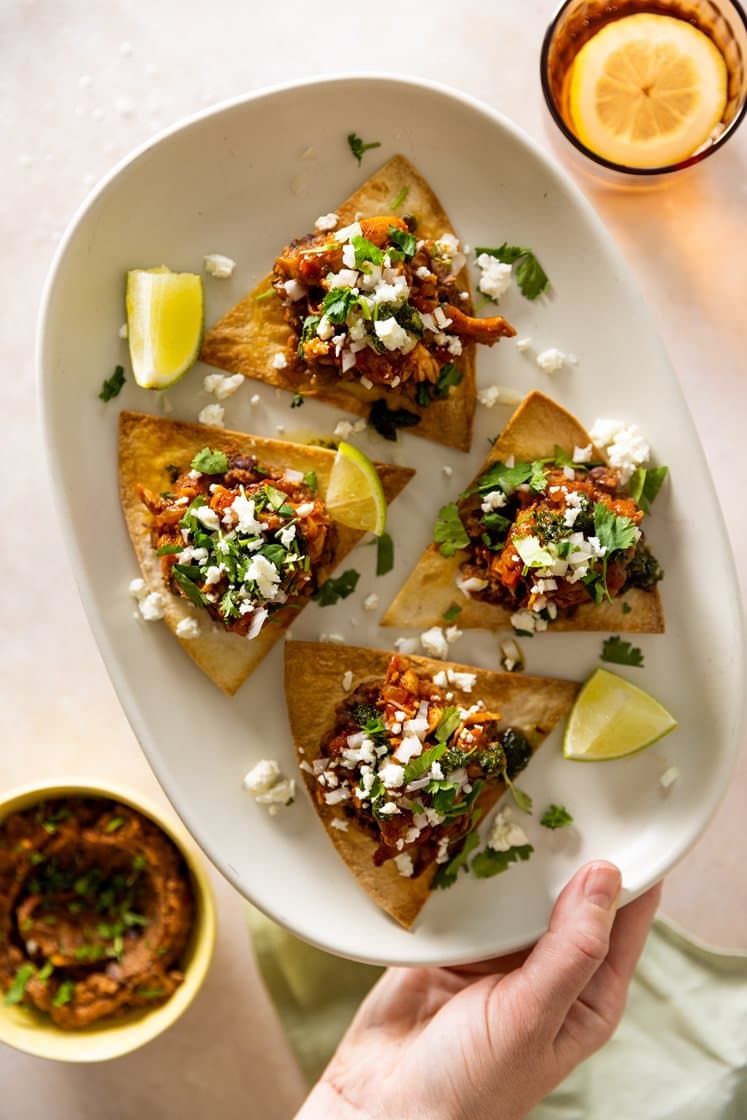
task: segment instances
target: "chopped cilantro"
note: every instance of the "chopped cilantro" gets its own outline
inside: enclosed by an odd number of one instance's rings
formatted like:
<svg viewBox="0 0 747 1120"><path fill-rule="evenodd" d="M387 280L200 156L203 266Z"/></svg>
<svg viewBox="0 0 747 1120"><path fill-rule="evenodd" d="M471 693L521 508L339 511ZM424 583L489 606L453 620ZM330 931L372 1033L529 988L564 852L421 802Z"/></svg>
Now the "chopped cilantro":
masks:
<svg viewBox="0 0 747 1120"><path fill-rule="evenodd" d="M107 402L118 396L126 380L124 369L121 365L117 365L112 376L103 381L102 387L98 396L102 401Z"/></svg>
<svg viewBox="0 0 747 1120"><path fill-rule="evenodd" d="M355 301L351 287L338 287L329 290L322 300L321 309L322 313L332 324L339 325L345 323L350 310L351 303Z"/></svg>
<svg viewBox="0 0 747 1120"><path fill-rule="evenodd" d="M449 623L454 622L458 616L462 611L462 607L456 603L451 603L447 610L443 612L442 617L443 620Z"/></svg>
<svg viewBox="0 0 747 1120"><path fill-rule="evenodd" d="M210 451L209 447L205 447L193 458L190 465L192 469L208 475L225 474L228 469L229 462L226 454L218 450Z"/></svg>
<svg viewBox="0 0 747 1120"><path fill-rule="evenodd" d="M337 578L331 577L326 580L312 596L322 606L333 605L337 603L339 599L345 599L354 591L360 577L360 573L353 569L348 569Z"/></svg>
<svg viewBox="0 0 747 1120"><path fill-rule="evenodd" d="M495 461L477 481L474 487L466 491L463 496L478 492L484 493L498 489L510 497L523 483L529 483L533 478L536 485L543 489L540 480L541 465L538 460L534 463L519 461L512 468L499 461Z"/></svg>
<svg viewBox="0 0 747 1120"><path fill-rule="evenodd" d="M450 387L459 385L463 379L463 373L451 361L442 366L436 383L424 382L419 383L416 393L417 403L422 407L426 407L431 404L433 400L444 399L448 396Z"/></svg>
<svg viewBox="0 0 747 1120"><path fill-rule="evenodd" d="M399 248L403 253L405 258L411 258L415 255L417 243L415 236L411 232L403 231L392 225L390 225L387 230L389 241Z"/></svg>
<svg viewBox="0 0 747 1120"><path fill-rule="evenodd" d="M458 508L456 503L452 502L441 507L433 532L433 541L439 545L439 550L444 557L452 557L459 549L466 548L469 544L469 538L460 517Z"/></svg>
<svg viewBox="0 0 747 1120"><path fill-rule="evenodd" d="M304 397L301 393L297 393L293 395L291 400L290 407L293 409L300 407L304 404Z"/></svg>
<svg viewBox="0 0 747 1120"><path fill-rule="evenodd" d="M479 835L474 829L466 835L462 848L450 861L439 866L432 881L432 887L436 889L446 889L452 886L456 881L459 871L467 868L467 860L469 855L479 843Z"/></svg>
<svg viewBox="0 0 747 1120"><path fill-rule="evenodd" d="M54 970L54 966L51 960L47 960L43 966L39 971L37 975L37 980L44 982L51 976Z"/></svg>
<svg viewBox="0 0 747 1120"><path fill-rule="evenodd" d="M164 469L168 475L171 483L174 483L181 473L181 469L177 466L173 464L167 464Z"/></svg>
<svg viewBox="0 0 747 1120"><path fill-rule="evenodd" d="M383 532L376 540L377 553L376 560L376 576L382 576L391 571L394 565L394 546L392 537L389 533Z"/></svg>
<svg viewBox="0 0 747 1120"><path fill-rule="evenodd" d="M355 260L355 264L358 268L365 263L369 262L378 266L383 263L384 254L383 250L378 247L368 239L360 235L351 238L351 243L353 247Z"/></svg>
<svg viewBox="0 0 747 1120"><path fill-rule="evenodd" d="M644 659L642 651L627 641L617 636L610 636L603 643L600 659L607 662L637 667L643 667Z"/></svg>
<svg viewBox="0 0 747 1120"><path fill-rule="evenodd" d="M668 467L661 466L652 468L638 468L631 477L628 486L629 495L645 513L650 514L650 507L657 495L668 473Z"/></svg>
<svg viewBox="0 0 747 1120"><path fill-rule="evenodd" d="M107 823L105 827L105 833L111 833L117 831L126 823L123 817L112 817Z"/></svg>
<svg viewBox="0 0 747 1120"><path fill-rule="evenodd" d="M387 440L396 441L398 428L412 427L420 423L421 416L406 409L389 409L383 400L377 400L372 405L368 419L368 424Z"/></svg>
<svg viewBox="0 0 747 1120"><path fill-rule="evenodd" d="M274 294L275 289L271 287L262 292L254 297L255 302L258 302L266 300Z"/></svg>
<svg viewBox="0 0 747 1120"><path fill-rule="evenodd" d="M147 988L136 988L134 993L144 999L154 999L163 997L166 993L164 988L160 987Z"/></svg>
<svg viewBox="0 0 747 1120"><path fill-rule="evenodd" d="M75 983L70 980L65 980L59 986L52 1002L55 1008L62 1006L70 1002L73 996L75 988Z"/></svg>
<svg viewBox="0 0 747 1120"><path fill-rule="evenodd" d="M471 871L478 878L489 878L506 871L512 863L529 859L534 850L531 844L512 847L505 851L500 851L490 848L486 848L475 856L471 865Z"/></svg>
<svg viewBox="0 0 747 1120"><path fill-rule="evenodd" d="M553 830L564 827L573 823L573 817L564 807L551 803L549 807L544 811L540 819L540 825L549 829Z"/></svg>
<svg viewBox="0 0 747 1120"><path fill-rule="evenodd" d="M631 605L626 601L622 601L622 613L627 614L631 613L632 609Z"/></svg>
<svg viewBox="0 0 747 1120"><path fill-rule="evenodd" d="M504 263L516 264L516 279L521 292L527 299L534 300L549 287L549 279L532 250L516 246L512 246L505 242L499 247L494 249L483 247L479 247L475 249L476 258L485 253Z"/></svg>
<svg viewBox="0 0 747 1120"><path fill-rule="evenodd" d="M381 146L381 142L365 142L354 132L350 132L347 137L347 141L351 151L360 166L362 158L365 151L377 148Z"/></svg>
<svg viewBox="0 0 747 1120"><path fill-rule="evenodd" d="M405 784L422 777L429 771L433 763L439 760L446 750L446 742L440 742L424 751L420 755L412 759L405 767L405 771L404 780Z"/></svg>
<svg viewBox="0 0 747 1120"><path fill-rule="evenodd" d="M147 858L141 854L137 854L132 861L132 871L139 872L143 870L147 867Z"/></svg>
<svg viewBox="0 0 747 1120"><path fill-rule="evenodd" d="M528 814L532 814L533 802L531 796L514 784L512 780L509 776L507 768L505 766L501 775L508 788L515 803L520 810Z"/></svg>
<svg viewBox="0 0 747 1120"><path fill-rule="evenodd" d="M393 211L396 211L405 201L409 193L409 186L405 185L400 191L391 203L389 208Z"/></svg>
<svg viewBox="0 0 747 1120"><path fill-rule="evenodd" d="M10 1005L19 1003L23 998L27 984L35 974L36 969L32 962L27 962L19 967L14 975L12 983L5 996L5 1003Z"/></svg>
<svg viewBox="0 0 747 1120"><path fill-rule="evenodd" d="M444 709L438 724L435 730L435 737L438 743L447 743L450 738L460 725L461 721L461 716L457 707L451 706Z"/></svg>
<svg viewBox="0 0 747 1120"><path fill-rule="evenodd" d="M303 474L303 482L312 492L316 493L318 489L318 482L316 473L313 469Z"/></svg>

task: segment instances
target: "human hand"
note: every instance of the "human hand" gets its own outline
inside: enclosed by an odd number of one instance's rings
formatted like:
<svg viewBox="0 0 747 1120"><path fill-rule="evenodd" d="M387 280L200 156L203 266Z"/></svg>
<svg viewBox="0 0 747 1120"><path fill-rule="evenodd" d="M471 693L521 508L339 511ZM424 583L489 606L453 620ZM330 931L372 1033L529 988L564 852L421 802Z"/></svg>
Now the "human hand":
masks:
<svg viewBox="0 0 747 1120"><path fill-rule="evenodd" d="M388 969L363 1003L325 1073L297 1115L297 1120L484 1120L519 1120L577 1065L610 1039L622 1015L629 983L661 896L658 886L617 912L621 880L619 870L607 862L594 862L580 869L562 891L552 912L549 929L531 950L461 968Z"/></svg>

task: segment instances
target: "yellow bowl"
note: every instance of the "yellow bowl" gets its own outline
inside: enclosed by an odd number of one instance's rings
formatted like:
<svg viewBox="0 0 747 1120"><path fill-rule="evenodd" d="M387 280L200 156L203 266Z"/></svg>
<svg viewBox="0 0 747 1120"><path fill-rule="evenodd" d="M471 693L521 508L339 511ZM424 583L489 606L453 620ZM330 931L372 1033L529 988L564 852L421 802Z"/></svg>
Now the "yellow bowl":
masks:
<svg viewBox="0 0 747 1120"><path fill-rule="evenodd" d="M182 854L189 870L196 905L193 929L184 960L184 980L167 1002L153 1009L137 1010L125 1016L78 1030L63 1030L54 1025L45 1014L16 1005L6 1005L0 995L0 1041L32 1055L57 1061L78 1062L96 1062L122 1056L146 1044L176 1022L195 997L206 975L214 949L216 933L216 914L213 893L201 856L185 828L140 794L112 783L89 779L74 781L62 779L47 784L21 787L0 798L0 821L12 813L28 808L41 801L61 797L86 796L113 799L133 808L156 823L174 843Z"/></svg>

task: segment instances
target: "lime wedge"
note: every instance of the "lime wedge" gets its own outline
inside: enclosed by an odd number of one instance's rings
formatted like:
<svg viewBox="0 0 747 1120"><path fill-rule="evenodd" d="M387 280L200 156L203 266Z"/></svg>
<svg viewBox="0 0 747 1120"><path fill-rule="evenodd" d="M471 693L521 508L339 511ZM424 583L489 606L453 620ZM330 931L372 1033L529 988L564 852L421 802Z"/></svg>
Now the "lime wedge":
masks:
<svg viewBox="0 0 747 1120"><path fill-rule="evenodd" d="M602 761L622 758L642 750L674 729L678 723L667 710L649 694L609 671L597 669L582 688L569 717L564 740L564 757L579 761Z"/></svg>
<svg viewBox="0 0 747 1120"><path fill-rule="evenodd" d="M325 500L330 516L341 524L363 531L369 531L379 536L385 531L387 504L379 476L373 463L363 452L348 443L340 442L333 466Z"/></svg>
<svg viewBox="0 0 747 1120"><path fill-rule="evenodd" d="M149 389L164 389L172 385L188 371L198 358L202 339L204 319L203 283L200 275L189 273L176 273L163 266L158 268L130 270L127 275L126 304L129 346L134 377L139 386Z"/></svg>

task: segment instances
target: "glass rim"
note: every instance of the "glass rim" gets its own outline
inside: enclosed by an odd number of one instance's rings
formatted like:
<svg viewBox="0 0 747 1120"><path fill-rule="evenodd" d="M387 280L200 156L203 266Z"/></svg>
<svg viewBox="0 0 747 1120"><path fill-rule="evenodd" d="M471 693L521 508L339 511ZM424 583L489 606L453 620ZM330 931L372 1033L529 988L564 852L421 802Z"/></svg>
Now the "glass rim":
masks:
<svg viewBox="0 0 747 1120"><path fill-rule="evenodd" d="M550 89L548 75L548 58L551 44L560 18L574 0L562 0L544 34L540 56L540 75L542 91L547 108L557 127L576 150L596 164L619 174L650 177L685 169L702 161L725 144L737 129L747 113L747 96L743 97L741 105L734 117L721 134L707 148L702 148L683 160L650 168L636 168L617 163L602 156L588 148L570 129L562 118ZM747 15L739 0L729 0L742 22L747 34Z"/></svg>

